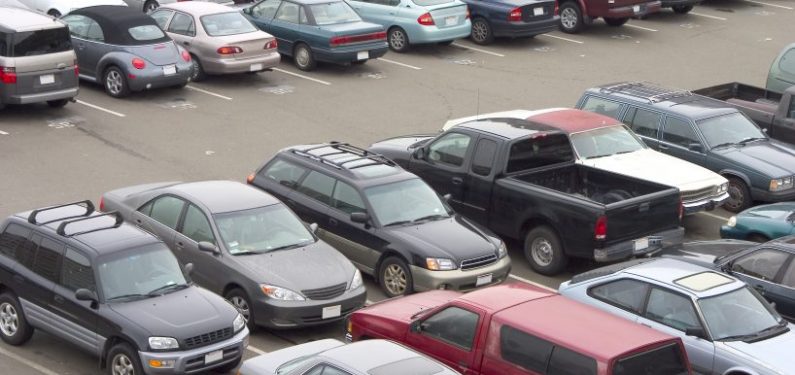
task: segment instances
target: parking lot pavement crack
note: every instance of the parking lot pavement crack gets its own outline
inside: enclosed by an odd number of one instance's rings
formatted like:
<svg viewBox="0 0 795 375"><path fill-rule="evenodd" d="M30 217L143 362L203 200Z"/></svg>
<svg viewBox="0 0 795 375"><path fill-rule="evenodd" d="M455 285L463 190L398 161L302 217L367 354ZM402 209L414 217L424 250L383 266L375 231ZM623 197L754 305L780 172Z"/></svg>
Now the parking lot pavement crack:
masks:
<svg viewBox="0 0 795 375"><path fill-rule="evenodd" d="M92 130L79 126L74 127L86 135L98 140L108 146L131 156L147 161L152 161L151 159L144 155L138 152L118 143L112 141L104 137Z"/></svg>

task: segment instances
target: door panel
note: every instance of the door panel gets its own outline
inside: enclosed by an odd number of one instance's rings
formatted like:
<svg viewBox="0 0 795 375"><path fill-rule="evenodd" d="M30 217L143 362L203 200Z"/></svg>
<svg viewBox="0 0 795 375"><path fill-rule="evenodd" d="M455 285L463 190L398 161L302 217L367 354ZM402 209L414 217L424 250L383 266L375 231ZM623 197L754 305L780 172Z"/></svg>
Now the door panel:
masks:
<svg viewBox="0 0 795 375"><path fill-rule="evenodd" d="M469 150L473 148L474 141L472 136L456 132L449 132L432 141L425 149L427 153L422 161L414 158L410 161L409 169L424 180L441 195L451 194L451 205L457 210L465 210L463 203L465 199L465 188L467 176L467 168L469 160Z"/></svg>
<svg viewBox="0 0 795 375"><path fill-rule="evenodd" d="M224 286L224 282L229 278L213 276L220 272L224 274L229 273L220 261L220 256L199 250L198 242L205 241L218 245L206 213L193 204L188 204L179 231L174 234L174 251L183 264L193 263L195 269L190 277L200 285L216 293L222 293Z"/></svg>
<svg viewBox="0 0 795 375"><path fill-rule="evenodd" d="M496 140L485 137L480 137L474 149L469 172L466 177L467 181L464 191L463 203L459 207L461 214L485 226L488 226L488 207L490 206L494 175L498 172L494 170L494 166L497 154L498 144Z"/></svg>
<svg viewBox="0 0 795 375"><path fill-rule="evenodd" d="M467 306L452 304L422 319L420 332L407 332L406 343L419 351L429 355L460 372L468 374L473 366L476 350L476 346L482 339L482 327L485 315L483 311Z"/></svg>

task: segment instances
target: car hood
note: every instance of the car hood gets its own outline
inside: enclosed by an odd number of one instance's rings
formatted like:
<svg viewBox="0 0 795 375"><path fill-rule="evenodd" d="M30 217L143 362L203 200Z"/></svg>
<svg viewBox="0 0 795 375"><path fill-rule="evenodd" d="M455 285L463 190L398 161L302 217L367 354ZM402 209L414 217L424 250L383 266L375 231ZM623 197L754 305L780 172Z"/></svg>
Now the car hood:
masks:
<svg viewBox="0 0 795 375"><path fill-rule="evenodd" d="M313 244L299 248L273 251L268 253L247 255L236 255L235 259L237 263L248 270L248 274L258 282L265 283L289 289L298 292L304 290L322 288L350 282L353 276L354 270L352 263L335 249L319 240Z"/></svg>
<svg viewBox="0 0 795 375"><path fill-rule="evenodd" d="M390 227L385 228L392 236L396 237L403 246L410 247L423 256L446 258L451 259L459 265L462 260L491 255L496 255L497 250L485 232L460 215L455 214L449 218L421 223L416 225L410 225Z"/></svg>
<svg viewBox="0 0 795 375"><path fill-rule="evenodd" d="M630 153L613 155L606 157L587 159L578 159L579 163L601 169L650 181L670 186L678 187L682 191L691 191L720 185L727 182L725 178L707 169L684 160L649 149L643 149ZM651 164L655 168L648 168Z"/></svg>
<svg viewBox="0 0 795 375"><path fill-rule="evenodd" d="M741 356L746 358L745 363L755 363L759 366L764 366L765 370L769 370L764 373L791 374L793 368L792 349L795 345L795 332L792 330L795 326L789 324L790 331L780 335L765 340L749 343L738 341L725 342L721 343L725 350L732 352L737 356Z"/></svg>
<svg viewBox="0 0 795 375"><path fill-rule="evenodd" d="M147 331L153 336L173 337L179 340L231 327L238 313L236 309L222 298L206 290L196 286L193 286L157 297L133 301L108 304L109 308L133 323Z"/></svg>
<svg viewBox="0 0 795 375"><path fill-rule="evenodd" d="M738 214L737 217L749 217L766 218L776 220L786 220L795 210L795 202L781 202L770 204L757 206L744 211Z"/></svg>
<svg viewBox="0 0 795 375"><path fill-rule="evenodd" d="M661 251L660 255L674 258L712 268L716 267L715 260L720 257L732 255L758 245L757 243L747 241L728 239L723 240L703 241L692 242L666 248Z"/></svg>
<svg viewBox="0 0 795 375"><path fill-rule="evenodd" d="M362 309L357 312L407 323L421 311L427 310L446 303L460 296L463 293L452 291L447 291L435 290L432 291L394 298L375 303Z"/></svg>
<svg viewBox="0 0 795 375"><path fill-rule="evenodd" d="M750 143L745 146L731 146L712 151L716 154L721 156L731 162L759 172L771 178L783 177L795 174L795 151L792 147L776 141L772 140Z"/></svg>
<svg viewBox="0 0 795 375"><path fill-rule="evenodd" d="M369 151L381 154L394 160L405 167L415 144L432 139L434 135L412 135L408 136L396 137L380 141L373 144L367 149Z"/></svg>
<svg viewBox="0 0 795 375"><path fill-rule="evenodd" d="M245 361L239 370L239 375L273 375L277 374L277 370L284 364L292 360L303 357L316 355L331 349L345 345L343 342L333 339L324 339L306 343L267 353Z"/></svg>

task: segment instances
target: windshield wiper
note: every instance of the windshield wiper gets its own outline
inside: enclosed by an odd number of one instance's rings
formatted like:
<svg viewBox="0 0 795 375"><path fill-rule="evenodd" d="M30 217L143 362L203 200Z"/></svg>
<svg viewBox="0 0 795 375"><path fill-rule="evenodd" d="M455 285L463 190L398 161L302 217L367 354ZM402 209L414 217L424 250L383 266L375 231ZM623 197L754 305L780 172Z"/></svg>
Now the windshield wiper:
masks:
<svg viewBox="0 0 795 375"><path fill-rule="evenodd" d="M603 154L601 155L597 155L586 157L586 159L593 159L605 157L613 155L614 154Z"/></svg>
<svg viewBox="0 0 795 375"><path fill-rule="evenodd" d="M185 283L183 284L167 284L157 288L147 293L146 296L152 297L153 296L164 295L167 291L172 289L177 290L183 289L189 286L189 284Z"/></svg>
<svg viewBox="0 0 795 375"><path fill-rule="evenodd" d="M305 246L308 244L305 242L300 242L302 243L297 243L293 244L285 245L269 249L266 251L269 252L282 250L286 250Z"/></svg>
<svg viewBox="0 0 795 375"><path fill-rule="evenodd" d="M434 220L441 219L449 217L444 215L438 214L431 214L433 215L429 215L418 218L411 221L412 223L416 223L421 221L430 220Z"/></svg>
<svg viewBox="0 0 795 375"><path fill-rule="evenodd" d="M408 224L412 222L408 220L399 220L401 221L397 221L389 223L384 225L384 227Z"/></svg>
<svg viewBox="0 0 795 375"><path fill-rule="evenodd" d="M751 142L762 140L766 140L768 138L758 137L748 137L750 138L746 138L738 142L738 144L745 145Z"/></svg>
<svg viewBox="0 0 795 375"><path fill-rule="evenodd" d="M638 150L627 150L625 151L620 151L615 153L616 155L620 154L624 154L631 153L636 151Z"/></svg>
<svg viewBox="0 0 795 375"><path fill-rule="evenodd" d="M733 146L737 144L738 143L730 142L725 142L727 143L723 143L713 146L712 149L729 146Z"/></svg>
<svg viewBox="0 0 795 375"><path fill-rule="evenodd" d="M757 334L743 334L741 335L733 335L724 337L719 339L719 341L744 341L751 338L756 337Z"/></svg>
<svg viewBox="0 0 795 375"><path fill-rule="evenodd" d="M138 298L145 298L150 296L146 295L145 295L137 293L132 293L134 294L128 294L116 296L108 298L107 297L107 301L117 300L119 299Z"/></svg>

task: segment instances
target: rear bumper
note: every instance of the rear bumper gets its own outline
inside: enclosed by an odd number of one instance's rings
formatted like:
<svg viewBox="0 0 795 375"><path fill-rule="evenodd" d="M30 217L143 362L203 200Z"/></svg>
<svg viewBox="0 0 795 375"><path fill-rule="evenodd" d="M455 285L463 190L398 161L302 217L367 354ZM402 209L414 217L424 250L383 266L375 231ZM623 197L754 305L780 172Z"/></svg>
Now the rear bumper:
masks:
<svg viewBox="0 0 795 375"><path fill-rule="evenodd" d="M143 71L126 72L128 75L127 80L129 86L132 91L139 91L181 85L189 81L193 67L191 63L177 64L177 73L172 75L165 76L162 71L162 67L158 66L157 69L147 69ZM134 74L136 78L130 78L129 74Z"/></svg>
<svg viewBox="0 0 795 375"><path fill-rule="evenodd" d="M145 352L139 351L139 356L144 373L152 375L161 374L185 374L202 373L208 370L224 365L230 364L241 359L249 341L249 332L247 328L244 329L231 338L214 344L190 350L171 352ZM153 360L162 362L173 361L173 366L166 368L156 368L149 366L150 360ZM217 352L222 351L222 359L205 364L205 356L210 353Z"/></svg>
<svg viewBox="0 0 795 375"><path fill-rule="evenodd" d="M313 52L317 61L329 62L340 64L347 64L352 62L378 58L384 55L388 51L388 46L386 42L374 44L366 44L358 46L352 46L340 47L332 49L313 49ZM359 59L359 52L368 51L368 57L364 59Z"/></svg>
<svg viewBox="0 0 795 375"><path fill-rule="evenodd" d="M628 6L612 8L608 9L607 14L603 15L603 17L614 18L628 18L632 17L641 16L658 12L661 10L661 1L657 1L638 5L641 8L637 12L634 10L634 6Z"/></svg>
<svg viewBox="0 0 795 375"><path fill-rule="evenodd" d="M462 290L470 290L476 288L476 282L479 276L490 274L492 275L492 282L477 287L481 287L500 283L506 279L511 269L510 257L506 256L496 262L486 266L469 270L463 271L459 269L448 271L433 271L423 268L414 265L410 266L414 284L414 291L423 291L445 288L443 289Z"/></svg>
<svg viewBox="0 0 795 375"><path fill-rule="evenodd" d="M655 233L636 239L625 241L602 248L594 250L594 259L599 262L606 262L620 260L636 256L650 255L660 250L665 247L681 244L684 239L684 235L685 231L683 227L676 228ZM636 248L635 244L644 239L648 240L648 246L644 248Z"/></svg>
<svg viewBox="0 0 795 375"><path fill-rule="evenodd" d="M76 85L75 87L61 90L30 94L16 95L0 96L0 103L9 104L26 104L37 103L55 100L70 99L77 96L79 91L78 87Z"/></svg>
<svg viewBox="0 0 795 375"><path fill-rule="evenodd" d="M285 301L276 300L263 296L253 301L255 322L258 325L270 328L293 328L327 324L345 319L351 313L365 305L366 297L366 290L363 285L355 290L346 292L336 298L325 300ZM340 305L341 314L337 317L322 319L322 312L324 308Z"/></svg>
<svg viewBox="0 0 795 375"><path fill-rule="evenodd" d="M440 28L433 26L423 26L418 24L411 27L406 27L406 31L411 44L415 44L434 43L454 40L468 37L471 32L471 22L468 20L462 24L452 27Z"/></svg>
<svg viewBox="0 0 795 375"><path fill-rule="evenodd" d="M496 37L513 37L517 38L522 37L529 37L554 31L559 28L559 16L555 16L547 20L532 22L498 22L493 23L493 32Z"/></svg>
<svg viewBox="0 0 795 375"><path fill-rule="evenodd" d="M701 3L703 0L661 0L661 5L664 9L665 7L680 6L697 5Z"/></svg>
<svg viewBox="0 0 795 375"><path fill-rule="evenodd" d="M277 66L280 61L280 55L275 49L273 52L259 56L246 59L200 59L203 68L206 73L213 74L231 74L266 70ZM255 70L257 64L261 64L261 68Z"/></svg>
<svg viewBox="0 0 795 375"><path fill-rule="evenodd" d="M722 205L729 197L728 192L716 197L711 197L696 201L684 203L685 214L691 214L702 211L710 211Z"/></svg>

